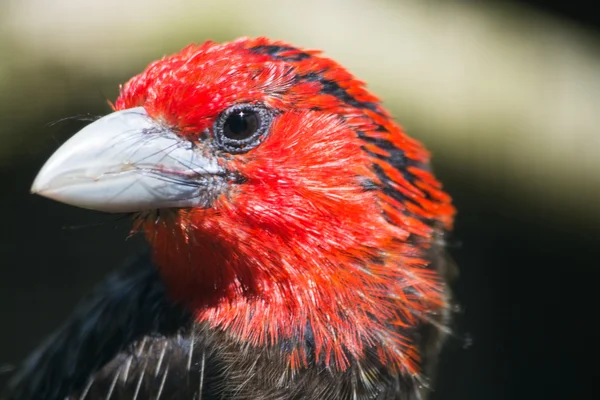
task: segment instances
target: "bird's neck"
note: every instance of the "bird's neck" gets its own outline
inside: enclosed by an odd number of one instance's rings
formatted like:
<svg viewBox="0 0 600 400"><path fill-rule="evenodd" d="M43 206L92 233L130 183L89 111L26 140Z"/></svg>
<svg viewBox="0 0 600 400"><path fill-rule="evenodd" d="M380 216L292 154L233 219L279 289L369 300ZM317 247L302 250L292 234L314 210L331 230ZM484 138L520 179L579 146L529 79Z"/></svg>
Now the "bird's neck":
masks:
<svg viewBox="0 0 600 400"><path fill-rule="evenodd" d="M217 217L208 212L201 217L182 214L171 220L155 221L145 230L154 250L155 260L173 299L190 307L198 322L205 322L239 339L258 346L275 345L282 339L294 339L299 345L290 354L291 365L302 365L307 357L303 343L307 325L311 327L317 358L329 365L344 369L349 366L349 356L359 359L367 354L368 348L386 347L381 357L403 369L416 370L416 356L409 341L390 326L409 327L418 323L418 314L425 314L443 306L437 276L424 268L427 264L415 247L401 240L398 232L386 232L385 221L371 213L362 226L376 227L372 230L354 229L344 220L318 231L307 226L300 229L289 226L277 235L267 226L249 228L229 220L223 211Z"/></svg>

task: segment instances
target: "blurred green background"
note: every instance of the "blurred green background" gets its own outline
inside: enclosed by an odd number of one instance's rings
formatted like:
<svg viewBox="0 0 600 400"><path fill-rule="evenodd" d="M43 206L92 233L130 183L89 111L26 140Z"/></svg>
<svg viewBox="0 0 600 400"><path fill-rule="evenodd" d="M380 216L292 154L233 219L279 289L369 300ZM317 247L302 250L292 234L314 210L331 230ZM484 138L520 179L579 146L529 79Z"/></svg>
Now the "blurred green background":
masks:
<svg viewBox="0 0 600 400"><path fill-rule="evenodd" d="M128 222L62 205L27 193L34 176L50 153L86 123L65 117L108 114L107 101L117 97L118 85L144 69L149 62L193 42L224 41L241 36L267 36L311 48L320 48L368 84L410 134L423 141L434 155L434 168L455 200L459 213L451 251L462 273L454 286L460 308L453 337L444 352L434 399L565 399L585 396L594 370L582 366L591 359L598 332L590 326L595 316L600 236L600 23L589 8L541 2L411 0L239 1L172 0L89 1L65 0L5 0L0 5L0 205L3 213L0 248L0 385L10 369L63 320L92 285L143 244L138 237L127 240Z"/></svg>

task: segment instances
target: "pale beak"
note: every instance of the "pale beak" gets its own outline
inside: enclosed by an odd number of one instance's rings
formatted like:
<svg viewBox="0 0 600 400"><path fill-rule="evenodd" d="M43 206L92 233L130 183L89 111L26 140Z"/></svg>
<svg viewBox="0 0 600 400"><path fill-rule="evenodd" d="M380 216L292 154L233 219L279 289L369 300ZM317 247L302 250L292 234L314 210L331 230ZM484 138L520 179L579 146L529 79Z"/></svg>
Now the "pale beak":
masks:
<svg viewBox="0 0 600 400"><path fill-rule="evenodd" d="M224 184L225 171L207 151L154 122L142 107L112 113L88 125L62 145L45 164L34 181L31 191L54 200L84 208L107 212L131 212L174 207L207 207L207 192L215 192L216 186Z"/></svg>

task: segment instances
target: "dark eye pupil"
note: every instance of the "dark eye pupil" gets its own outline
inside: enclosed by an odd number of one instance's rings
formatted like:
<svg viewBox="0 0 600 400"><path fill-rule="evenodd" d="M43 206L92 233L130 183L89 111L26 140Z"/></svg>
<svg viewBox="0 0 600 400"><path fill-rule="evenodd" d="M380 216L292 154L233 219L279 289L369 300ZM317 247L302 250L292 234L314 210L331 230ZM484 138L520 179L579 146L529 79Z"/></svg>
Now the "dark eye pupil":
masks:
<svg viewBox="0 0 600 400"><path fill-rule="evenodd" d="M214 123L213 129L214 145L221 150L233 154L239 154L247 152L258 146L269 131L273 116L270 110L261 104L251 103L235 104L222 111Z"/></svg>
<svg viewBox="0 0 600 400"><path fill-rule="evenodd" d="M251 110L244 110L242 111L238 111L229 116L226 120L224 126L224 133L228 138L236 140L242 140L251 137L257 130L259 126L259 120L257 114Z"/></svg>

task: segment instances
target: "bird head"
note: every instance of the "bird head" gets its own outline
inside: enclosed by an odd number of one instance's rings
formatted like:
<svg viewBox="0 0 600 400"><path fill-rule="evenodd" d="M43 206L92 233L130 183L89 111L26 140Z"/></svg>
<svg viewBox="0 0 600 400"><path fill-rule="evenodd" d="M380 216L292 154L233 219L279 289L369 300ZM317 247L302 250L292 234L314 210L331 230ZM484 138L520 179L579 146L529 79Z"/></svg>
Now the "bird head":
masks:
<svg viewBox="0 0 600 400"><path fill-rule="evenodd" d="M341 370L375 352L379 361L413 374L418 373L418 353L411 334L416 326L447 308L446 286L432 265L430 252L445 230L451 229L454 207L429 168L429 155L420 143L406 135L374 96L342 66L318 53L262 38L244 38L226 44L191 45L176 54L162 58L125 84L113 106L114 112L90 124L65 143L47 162L35 180L32 191L59 201L93 210L133 213L136 227L144 232L152 248L155 262L173 300L188 306L198 322L205 323L251 345L276 346L283 340L290 344L290 366L299 368L311 358ZM312 350L305 345L309 334Z"/></svg>

